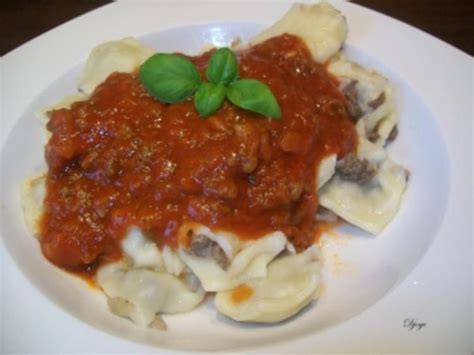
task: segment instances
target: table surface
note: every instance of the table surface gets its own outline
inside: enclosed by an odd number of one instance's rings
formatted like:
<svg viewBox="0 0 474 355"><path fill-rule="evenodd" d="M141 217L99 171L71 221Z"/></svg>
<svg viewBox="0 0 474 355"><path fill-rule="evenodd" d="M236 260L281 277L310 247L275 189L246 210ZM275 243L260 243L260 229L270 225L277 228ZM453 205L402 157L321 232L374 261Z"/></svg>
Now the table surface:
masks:
<svg viewBox="0 0 474 355"><path fill-rule="evenodd" d="M470 0L358 0L354 2L388 15L421 29L447 42L471 55L474 53L474 1ZM4 55L22 44L51 29L78 16L110 2L109 0L76 0L72 1L58 0L15 0L15 1L0 1L0 33L4 34L0 39L0 55Z"/></svg>

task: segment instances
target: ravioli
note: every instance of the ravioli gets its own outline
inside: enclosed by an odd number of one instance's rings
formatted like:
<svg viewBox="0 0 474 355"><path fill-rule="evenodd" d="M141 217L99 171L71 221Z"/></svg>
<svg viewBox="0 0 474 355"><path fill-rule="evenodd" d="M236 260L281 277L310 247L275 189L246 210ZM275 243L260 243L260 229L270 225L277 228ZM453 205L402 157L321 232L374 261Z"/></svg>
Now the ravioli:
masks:
<svg viewBox="0 0 474 355"><path fill-rule="evenodd" d="M200 225L192 227L194 235L203 235L215 241L225 251L230 263L228 269L224 270L215 259L193 255L186 246L180 246L179 251L179 255L183 261L196 275L201 282L203 287L206 291L211 292L230 289L242 283L257 278L265 277L267 273L267 265L281 252L285 249L288 243L285 235L281 232L275 232L265 236L257 240L244 243L239 241L238 237L228 233L213 232L207 227ZM183 231L189 230L190 227L184 225ZM288 248L292 251L292 246Z"/></svg>
<svg viewBox="0 0 474 355"><path fill-rule="evenodd" d="M137 325L145 327L151 324L159 313L172 314L186 312L195 308L203 299L205 295L205 291L199 287L193 290L194 286L187 284L185 280L180 279L168 273L164 272L141 268L130 268L125 261L119 261L104 266L99 269L97 275L97 280L100 286L108 297L115 301L115 307L118 299L121 304L119 315L128 317L134 321Z"/></svg>
<svg viewBox="0 0 474 355"><path fill-rule="evenodd" d="M319 190L331 179L335 172L335 168L337 159L337 155L335 154L331 154L323 159L319 165L318 170L317 178L316 182L317 186L317 190Z"/></svg>
<svg viewBox="0 0 474 355"><path fill-rule="evenodd" d="M21 202L25 224L29 232L33 235L38 235L39 231L39 222L44 211L43 202L46 194L45 177L44 172L26 179L21 186Z"/></svg>
<svg viewBox="0 0 474 355"><path fill-rule="evenodd" d="M146 237L139 228L135 227L130 229L126 236L122 241L122 249L127 256L131 259L134 268L149 268L158 271L165 271L175 276L181 275L185 268L184 264L176 253L169 246L165 246L160 250L154 241L147 239Z"/></svg>
<svg viewBox="0 0 474 355"><path fill-rule="evenodd" d="M45 127L49 119L48 112L55 110L63 109L64 108L69 109L73 103L86 100L89 98L89 95L79 92L79 93L68 95L62 98L56 103L54 105L48 106L36 112L37 117L41 120ZM50 132L46 131L49 139Z"/></svg>
<svg viewBox="0 0 474 355"><path fill-rule="evenodd" d="M358 117L357 126L358 131L362 137L370 139L375 143L379 145L384 145L389 137L390 133L397 123L397 116L394 111L393 93L391 88L387 79L373 70L365 68L356 63L348 61L344 55L340 53L331 59L328 66L328 70L340 80L342 90L348 85L354 85L354 90L356 94L356 103L360 110L361 117Z"/></svg>
<svg viewBox="0 0 474 355"><path fill-rule="evenodd" d="M379 234L388 223L392 220L399 208L407 183L408 173L405 169L388 158L383 148L361 138L358 150L358 157L366 160L377 166L377 174L368 185L364 185L351 181L347 181L336 175L321 189L319 194L320 204L352 224L373 234Z"/></svg>
<svg viewBox="0 0 474 355"><path fill-rule="evenodd" d="M321 252L316 246L312 246L302 253L278 257L268 265L267 276L247 281L235 289L218 292L215 298L215 305L219 312L237 321L270 323L287 319L295 314L317 297L321 279Z"/></svg>
<svg viewBox="0 0 474 355"><path fill-rule="evenodd" d="M292 34L302 38L307 45L315 61L321 63L325 62L341 49L343 43L347 36L347 24L343 15L331 5L325 2L312 5L308 4L294 4L290 10L278 21L270 27L251 39L249 45L255 45L273 37L286 33Z"/></svg>
<svg viewBox="0 0 474 355"><path fill-rule="evenodd" d="M130 37L117 41L113 41L104 43L94 48L88 58L84 72L79 82L79 89L84 93L89 94L113 72L131 72L135 70L147 59L156 52L152 49L147 47L134 38Z"/></svg>

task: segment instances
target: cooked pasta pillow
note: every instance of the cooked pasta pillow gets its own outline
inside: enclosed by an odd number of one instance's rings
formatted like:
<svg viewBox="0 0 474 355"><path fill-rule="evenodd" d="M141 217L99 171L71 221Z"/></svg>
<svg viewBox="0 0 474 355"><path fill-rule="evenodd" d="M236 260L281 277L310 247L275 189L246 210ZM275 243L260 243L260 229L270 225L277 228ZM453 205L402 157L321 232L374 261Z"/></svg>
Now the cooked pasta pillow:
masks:
<svg viewBox="0 0 474 355"><path fill-rule="evenodd" d="M254 241L242 242L235 236L229 233L214 232L204 226L194 224L192 228L185 226L182 231L192 230L192 240L189 246L181 245L179 251L179 255L183 261L199 279L206 291L214 291L227 290L252 279L267 276L267 265L281 252L285 249L288 243L285 235L281 232L275 232Z"/></svg>
<svg viewBox="0 0 474 355"><path fill-rule="evenodd" d="M141 326L149 326L160 313L170 314L186 312L195 308L204 298L205 292L201 287L197 287L183 279L162 271L158 271L142 268L130 268L124 260L103 266L99 269L97 275L97 281L111 301L111 310L122 316L128 317Z"/></svg>
<svg viewBox="0 0 474 355"><path fill-rule="evenodd" d="M270 27L251 39L249 44L254 45L262 42L270 38L286 33L298 36L304 40L308 47L315 61L323 63L340 50L347 35L347 24L343 15L328 3L323 2L321 3L312 5L308 4L294 4L290 10L278 21Z"/></svg>
<svg viewBox="0 0 474 355"><path fill-rule="evenodd" d="M278 257L268 265L268 271L266 276L248 281L231 290L217 292L215 303L218 310L225 315L237 321L256 322L277 322L292 316L317 297L321 276L321 255L319 249L313 245L302 253Z"/></svg>
<svg viewBox="0 0 474 355"><path fill-rule="evenodd" d="M94 48L88 58L84 72L79 82L79 89L84 93L89 94L113 72L131 72L135 70L147 59L156 52L152 49L147 47L134 38L130 37L117 41L113 41L104 43Z"/></svg>

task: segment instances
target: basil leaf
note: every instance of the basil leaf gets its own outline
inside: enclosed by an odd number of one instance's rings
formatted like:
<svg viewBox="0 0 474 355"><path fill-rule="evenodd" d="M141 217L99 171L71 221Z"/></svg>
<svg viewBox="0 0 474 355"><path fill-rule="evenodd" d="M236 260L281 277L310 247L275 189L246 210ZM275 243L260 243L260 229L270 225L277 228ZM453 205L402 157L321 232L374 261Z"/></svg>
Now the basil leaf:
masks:
<svg viewBox="0 0 474 355"><path fill-rule="evenodd" d="M243 79L231 83L228 88L227 93L227 98L234 104L242 108L276 119L281 118L281 111L276 99L268 86L257 80L253 79Z"/></svg>
<svg viewBox="0 0 474 355"><path fill-rule="evenodd" d="M187 59L181 56L176 54L158 53L149 58L140 68L139 75L141 82L149 93L157 98L161 101L168 103L175 103L183 101L192 95L201 83L199 73L193 63Z"/></svg>
<svg viewBox="0 0 474 355"><path fill-rule="evenodd" d="M238 77L238 64L237 59L234 53L228 48L220 48L214 52L209 61L208 66L206 72L207 79L211 82L216 84L221 83L227 85Z"/></svg>
<svg viewBox="0 0 474 355"><path fill-rule="evenodd" d="M226 87L222 84L207 83L203 83L198 89L194 97L194 105L202 117L206 117L216 112L222 105L225 99L226 95Z"/></svg>

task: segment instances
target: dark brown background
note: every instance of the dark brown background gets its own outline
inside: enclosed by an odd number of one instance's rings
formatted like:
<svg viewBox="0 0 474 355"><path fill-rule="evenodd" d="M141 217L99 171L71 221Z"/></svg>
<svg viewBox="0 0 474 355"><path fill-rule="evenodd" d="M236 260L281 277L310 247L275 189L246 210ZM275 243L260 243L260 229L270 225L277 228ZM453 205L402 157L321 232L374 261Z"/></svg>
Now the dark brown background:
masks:
<svg viewBox="0 0 474 355"><path fill-rule="evenodd" d="M474 51L473 45L474 31L474 0L358 0L354 2L383 13L419 28L447 42L472 55ZM2 0L0 4L0 55L3 55L31 39L77 16L111 2L106 0Z"/></svg>

